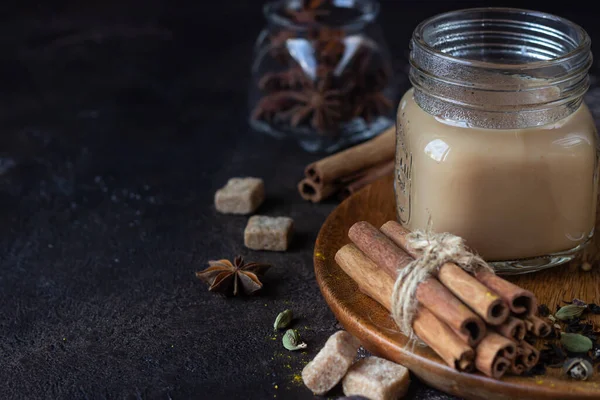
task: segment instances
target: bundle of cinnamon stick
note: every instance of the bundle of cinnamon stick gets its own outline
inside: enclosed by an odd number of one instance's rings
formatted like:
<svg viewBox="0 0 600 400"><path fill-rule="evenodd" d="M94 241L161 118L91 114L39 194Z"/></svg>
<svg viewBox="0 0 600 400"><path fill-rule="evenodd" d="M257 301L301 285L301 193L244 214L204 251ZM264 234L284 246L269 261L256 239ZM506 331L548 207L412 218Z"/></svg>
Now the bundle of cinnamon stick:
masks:
<svg viewBox="0 0 600 400"><path fill-rule="evenodd" d="M341 198L345 198L367 185L384 176L392 173L394 169L395 145L395 127L391 127L376 137L368 141L310 164L305 169L305 178L300 181L298 185L299 192L303 199L316 203L337 194Z"/></svg>
<svg viewBox="0 0 600 400"><path fill-rule="evenodd" d="M469 372L476 369L489 376L498 379L506 373L521 374L536 366L540 352L524 340L526 333L543 338L551 332L550 324L537 316L537 300L533 294L489 272L468 273L453 263L447 263L440 267L437 274L420 283L417 289L418 311L412 323L413 332L450 366L462 372ZM363 292L390 311L393 287L399 270L421 255L411 249L406 237L409 232L395 221L389 221L379 229L366 222L358 222L349 229L349 237L353 243L344 246L336 254L336 262L358 285Z"/></svg>

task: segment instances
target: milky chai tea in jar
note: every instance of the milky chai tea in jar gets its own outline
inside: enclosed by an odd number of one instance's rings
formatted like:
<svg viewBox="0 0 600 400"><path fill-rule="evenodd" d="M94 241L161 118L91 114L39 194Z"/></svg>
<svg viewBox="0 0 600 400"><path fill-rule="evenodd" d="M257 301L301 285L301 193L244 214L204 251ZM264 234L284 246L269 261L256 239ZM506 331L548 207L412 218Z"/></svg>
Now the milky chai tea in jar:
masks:
<svg viewBox="0 0 600 400"><path fill-rule="evenodd" d="M395 190L398 218L406 228L450 232L464 238L469 246L494 265L500 273L518 273L534 271L570 261L593 236L596 210L598 163L596 130L592 116L582 97L588 88L588 70L591 64L590 38L582 28L563 18L539 12L502 8L464 10L438 15L421 23L415 30L412 37L410 79L413 86L403 97L397 110L397 140Z"/></svg>

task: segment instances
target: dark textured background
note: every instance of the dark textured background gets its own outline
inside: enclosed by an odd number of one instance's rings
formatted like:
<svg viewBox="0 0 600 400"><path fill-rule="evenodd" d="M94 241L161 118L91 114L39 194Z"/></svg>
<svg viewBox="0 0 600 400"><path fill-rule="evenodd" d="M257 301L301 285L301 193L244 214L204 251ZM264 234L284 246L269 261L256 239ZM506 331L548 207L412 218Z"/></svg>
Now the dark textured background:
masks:
<svg viewBox="0 0 600 400"><path fill-rule="evenodd" d="M6 9L1 13L0 168L0 399L274 399L308 399L314 396L298 381L298 373L339 326L321 297L313 275L311 252L319 227L336 203L313 205L300 201L295 187L305 164L317 158L298 149L295 144L253 133L246 124L246 93L253 41L263 25L259 1L171 2L60 2L50 6L26 1L17 9ZM214 191L233 176L262 176L269 196L259 213L290 216L296 220L297 235L289 252L282 254L246 251L241 236L247 217L217 215L212 204ZM257 297L226 299L210 293L193 275L210 259L237 255L275 265L264 278L265 290ZM399 72L404 70L410 33L418 21L434 13L477 3L383 1L381 21ZM274 317L284 308L292 308L298 316L295 326L309 345L306 353L287 353L271 330ZM599 43L597 21L585 6L537 4L523 1L504 3L556 12L581 23ZM408 397L412 399L450 398L415 381ZM589 97L596 102L600 97L596 89Z"/></svg>

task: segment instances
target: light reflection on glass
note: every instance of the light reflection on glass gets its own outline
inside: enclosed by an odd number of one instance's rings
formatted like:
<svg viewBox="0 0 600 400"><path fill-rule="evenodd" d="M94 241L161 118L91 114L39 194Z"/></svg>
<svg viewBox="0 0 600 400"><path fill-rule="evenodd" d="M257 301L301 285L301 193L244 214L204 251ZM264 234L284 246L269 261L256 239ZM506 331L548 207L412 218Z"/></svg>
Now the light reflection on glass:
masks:
<svg viewBox="0 0 600 400"><path fill-rule="evenodd" d="M567 134L567 135L552 142L554 144L563 148L567 148L574 147L583 143L584 141L587 145L591 145L591 144L588 138L582 135L574 134Z"/></svg>
<svg viewBox="0 0 600 400"><path fill-rule="evenodd" d="M449 153L450 149L449 145L441 139L434 139L425 146L424 152L430 157L437 162L443 162Z"/></svg>
<svg viewBox="0 0 600 400"><path fill-rule="evenodd" d="M313 46L306 39L300 38L286 40L286 46L291 56L302 68L312 80L316 80L316 73L317 61L314 54Z"/></svg>

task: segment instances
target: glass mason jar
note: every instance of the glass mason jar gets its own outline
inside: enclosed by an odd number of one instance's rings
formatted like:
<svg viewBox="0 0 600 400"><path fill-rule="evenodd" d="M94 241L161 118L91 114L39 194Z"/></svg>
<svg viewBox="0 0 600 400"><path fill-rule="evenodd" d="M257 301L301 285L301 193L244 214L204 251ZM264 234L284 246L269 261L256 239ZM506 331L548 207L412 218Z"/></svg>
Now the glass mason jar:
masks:
<svg viewBox="0 0 600 400"><path fill-rule="evenodd" d="M563 18L539 12L505 8L481 8L445 13L422 22L415 30L411 41L410 78L413 87L403 96L397 111L397 148L395 189L398 218L408 229L431 229L437 232L450 232L464 238L468 245L503 273L524 273L554 266L570 260L587 244L594 232L598 174L598 152L594 120L582 98L588 88L588 70L591 65L590 39L582 28Z"/></svg>
<svg viewBox="0 0 600 400"><path fill-rule="evenodd" d="M249 102L250 108L250 123L257 130L279 137L290 137L298 141L305 150L312 152L331 152L379 134L394 123L393 112L398 100L398 90L393 88L391 59L379 26L375 21L379 11L379 3L374 0L280 0L265 4L264 11L268 24L259 36L255 46Z"/></svg>

